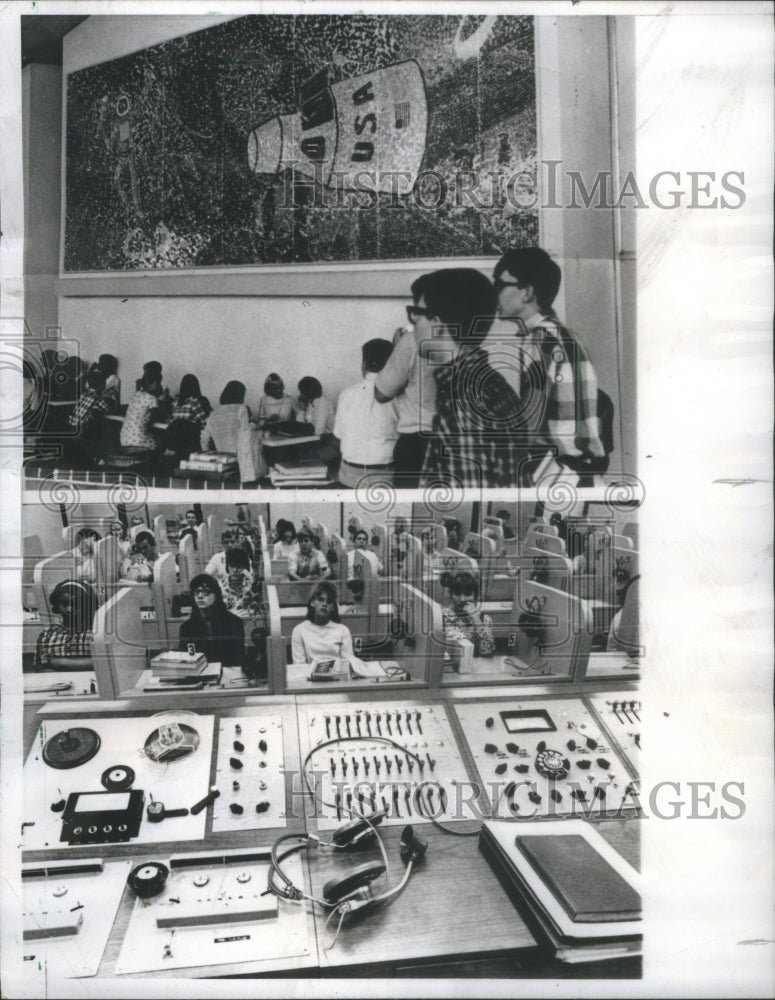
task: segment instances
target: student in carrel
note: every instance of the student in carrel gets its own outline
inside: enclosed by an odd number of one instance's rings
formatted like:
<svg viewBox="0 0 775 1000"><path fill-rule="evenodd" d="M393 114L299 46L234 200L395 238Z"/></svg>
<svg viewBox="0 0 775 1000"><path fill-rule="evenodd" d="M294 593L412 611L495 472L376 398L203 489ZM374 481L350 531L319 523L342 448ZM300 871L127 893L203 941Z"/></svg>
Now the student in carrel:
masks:
<svg viewBox="0 0 775 1000"><path fill-rule="evenodd" d="M338 597L336 589L333 584L323 581L315 587L308 601L306 620L295 626L292 633L292 659L294 663L310 663L319 658L345 658L354 656L351 633L341 622L338 606Z"/></svg>
<svg viewBox="0 0 775 1000"><path fill-rule="evenodd" d="M53 611L61 616L61 622L53 624L39 634L36 644L35 662L38 668L64 669L68 670L89 669L92 665L93 621L98 605L96 593L90 584L76 580L65 580L56 585L50 596L50 603Z"/></svg>
<svg viewBox="0 0 775 1000"><path fill-rule="evenodd" d="M227 610L220 587L215 579L207 574L199 574L192 579L190 586L193 601L191 617L181 624L179 632L179 649L184 652L192 645L198 653L204 654L209 663L219 663L224 666L243 666L245 661L244 625L241 619Z"/></svg>

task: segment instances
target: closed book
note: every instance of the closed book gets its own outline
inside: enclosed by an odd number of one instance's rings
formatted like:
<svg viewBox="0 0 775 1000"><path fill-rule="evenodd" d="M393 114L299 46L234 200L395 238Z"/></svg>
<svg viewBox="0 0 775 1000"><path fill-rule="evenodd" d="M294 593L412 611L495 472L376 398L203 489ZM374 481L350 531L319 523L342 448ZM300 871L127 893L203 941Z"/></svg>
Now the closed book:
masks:
<svg viewBox="0 0 775 1000"><path fill-rule="evenodd" d="M516 846L528 860L572 920L577 923L634 920L640 918L641 908L640 896L633 886L618 874L589 841L578 835L516 835Z"/></svg>

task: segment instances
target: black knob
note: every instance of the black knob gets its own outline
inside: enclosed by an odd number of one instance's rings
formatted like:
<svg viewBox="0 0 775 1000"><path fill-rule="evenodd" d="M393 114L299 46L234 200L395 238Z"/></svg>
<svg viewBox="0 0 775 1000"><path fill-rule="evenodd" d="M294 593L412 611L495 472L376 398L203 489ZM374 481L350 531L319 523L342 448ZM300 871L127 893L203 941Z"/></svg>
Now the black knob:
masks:
<svg viewBox="0 0 775 1000"><path fill-rule="evenodd" d="M230 806L230 811L235 815L240 815L244 813L244 808L238 803L232 803Z"/></svg>
<svg viewBox="0 0 775 1000"><path fill-rule="evenodd" d="M267 744L265 740L261 739L258 744L258 749L263 753L267 752Z"/></svg>
<svg viewBox="0 0 775 1000"><path fill-rule="evenodd" d="M519 773L524 774L529 771L529 765L525 764L519 764L515 766L514 770Z"/></svg>
<svg viewBox="0 0 775 1000"><path fill-rule="evenodd" d="M237 740L233 741L233 748L235 752L241 753L245 750L244 744Z"/></svg>
<svg viewBox="0 0 775 1000"><path fill-rule="evenodd" d="M589 769L591 765L591 761L588 759L581 759L576 762L578 767L584 770Z"/></svg>
<svg viewBox="0 0 775 1000"><path fill-rule="evenodd" d="M261 814L267 812L270 807L270 803L267 801L262 801L257 803L255 809L256 813Z"/></svg>
<svg viewBox="0 0 775 1000"><path fill-rule="evenodd" d="M519 752L519 748L518 745L512 742L506 743L506 749L511 753L515 754Z"/></svg>
<svg viewBox="0 0 775 1000"><path fill-rule="evenodd" d="M488 717L485 722L486 727L491 729L494 725L494 720L492 717Z"/></svg>
<svg viewBox="0 0 775 1000"><path fill-rule="evenodd" d="M495 772L497 775L501 775L505 773L507 769L507 763L501 763L495 768Z"/></svg>
<svg viewBox="0 0 775 1000"><path fill-rule="evenodd" d="M498 749L496 745L487 742L484 746L484 752L488 754L493 754L497 753L497 749Z"/></svg>
<svg viewBox="0 0 775 1000"><path fill-rule="evenodd" d="M239 770L243 768L243 762L237 758L231 756L230 761L230 765L232 769Z"/></svg>
<svg viewBox="0 0 775 1000"><path fill-rule="evenodd" d="M610 761L605 758L599 757L596 761L599 767L606 770L610 768Z"/></svg>

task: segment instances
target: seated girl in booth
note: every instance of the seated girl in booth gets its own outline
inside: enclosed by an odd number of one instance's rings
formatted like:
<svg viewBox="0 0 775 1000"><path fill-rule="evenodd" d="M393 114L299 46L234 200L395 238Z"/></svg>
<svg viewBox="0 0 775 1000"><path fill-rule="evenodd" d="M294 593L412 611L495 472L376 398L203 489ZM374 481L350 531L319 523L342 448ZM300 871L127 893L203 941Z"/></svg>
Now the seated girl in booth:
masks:
<svg viewBox="0 0 775 1000"><path fill-rule="evenodd" d="M279 538L274 544L272 552L272 558L277 559L289 559L292 552L299 552L299 546L296 531L294 524L288 520L282 518L277 520L276 529Z"/></svg>
<svg viewBox="0 0 775 1000"><path fill-rule="evenodd" d="M456 551L462 551L461 547L463 542L464 533L462 524L458 519L454 518L445 519L443 523L447 533L447 547Z"/></svg>
<svg viewBox="0 0 775 1000"><path fill-rule="evenodd" d="M436 550L436 537L433 528L424 528L421 534L422 551L424 563L424 570L426 575L433 575L442 573L445 569L444 562L444 557L441 552Z"/></svg>
<svg viewBox="0 0 775 1000"><path fill-rule="evenodd" d="M117 538L119 552L123 560L129 555L132 545L131 541L129 540L126 527L120 520L116 520L111 523L109 531L112 536Z"/></svg>
<svg viewBox="0 0 775 1000"><path fill-rule="evenodd" d="M349 629L341 623L336 589L331 583L322 582L314 588L307 605L307 616L305 620L294 627L291 640L292 663L310 663L321 658L346 658L354 656L352 637Z"/></svg>
<svg viewBox="0 0 775 1000"><path fill-rule="evenodd" d="M186 651L191 645L196 652L204 654L209 663L219 663L223 666L243 666L245 662L244 626L242 620L227 609L220 586L214 578L207 574L199 574L191 580L190 587L193 604L190 618L181 624L179 632L179 650Z"/></svg>
<svg viewBox="0 0 775 1000"><path fill-rule="evenodd" d="M293 400L291 396L285 393L285 388L283 380L277 373L271 373L267 377L264 384L264 394L259 401L258 420L259 428L264 429L267 424L291 420L293 413Z"/></svg>
<svg viewBox="0 0 775 1000"><path fill-rule="evenodd" d="M352 577L354 568L355 556L355 551L370 551L369 546L369 536L366 530L361 528L356 531L353 541L353 548L347 553L348 563L348 576ZM377 571L380 576L384 572L382 563L377 556Z"/></svg>
<svg viewBox="0 0 775 1000"><path fill-rule="evenodd" d="M224 565L211 574L218 583L221 588L227 608L231 611L245 610L250 603L255 577L250 565L250 561L246 552L241 547L233 546L226 551Z"/></svg>
<svg viewBox="0 0 775 1000"><path fill-rule="evenodd" d="M155 537L150 531L139 531L136 536L129 553L122 561L120 575L122 581L145 583L150 583L153 579L153 566L158 556Z"/></svg>
<svg viewBox="0 0 775 1000"><path fill-rule="evenodd" d="M36 644L35 669L60 669L69 670L92 669L93 621L98 605L96 593L91 584L76 580L66 580L57 584L49 597L52 610L61 616L61 623L51 625L38 635Z"/></svg>
<svg viewBox="0 0 775 1000"><path fill-rule="evenodd" d="M491 618L481 613L478 607L479 585L475 576L466 570L454 574L449 582L450 605L442 609L442 618L445 640L467 639L474 644L474 655L478 657L492 657L496 651Z"/></svg>
<svg viewBox="0 0 775 1000"><path fill-rule="evenodd" d="M320 542L319 537L304 529L297 534L298 551L292 551L289 556L288 569L288 579L292 580L311 579L325 579L331 576L332 572L325 556L319 548Z"/></svg>

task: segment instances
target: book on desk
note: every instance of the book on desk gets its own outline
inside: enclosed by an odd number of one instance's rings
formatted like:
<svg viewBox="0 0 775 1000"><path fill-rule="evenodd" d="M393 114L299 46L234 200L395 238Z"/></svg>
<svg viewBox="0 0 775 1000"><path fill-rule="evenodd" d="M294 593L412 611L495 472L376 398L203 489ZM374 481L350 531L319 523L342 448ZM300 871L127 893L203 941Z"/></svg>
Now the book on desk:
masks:
<svg viewBox="0 0 775 1000"><path fill-rule="evenodd" d="M505 889L539 940L554 951L555 958L565 964L638 957L642 951L641 903L638 873L615 851L592 825L582 819L567 819L560 822L536 822L484 821L478 844Z"/></svg>

